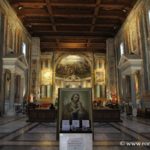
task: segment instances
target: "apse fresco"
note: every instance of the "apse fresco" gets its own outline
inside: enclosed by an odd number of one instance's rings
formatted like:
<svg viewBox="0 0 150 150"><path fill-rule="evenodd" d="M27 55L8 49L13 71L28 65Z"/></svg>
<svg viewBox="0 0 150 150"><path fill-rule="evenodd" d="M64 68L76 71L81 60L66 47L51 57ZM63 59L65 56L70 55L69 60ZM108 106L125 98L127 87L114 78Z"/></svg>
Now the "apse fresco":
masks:
<svg viewBox="0 0 150 150"><path fill-rule="evenodd" d="M73 75L80 78L85 78L91 76L91 73L90 66L87 60L84 58L80 56L76 55L71 55L64 57L58 64L56 68L56 76L59 77L64 78L68 78L69 76L73 76Z"/></svg>

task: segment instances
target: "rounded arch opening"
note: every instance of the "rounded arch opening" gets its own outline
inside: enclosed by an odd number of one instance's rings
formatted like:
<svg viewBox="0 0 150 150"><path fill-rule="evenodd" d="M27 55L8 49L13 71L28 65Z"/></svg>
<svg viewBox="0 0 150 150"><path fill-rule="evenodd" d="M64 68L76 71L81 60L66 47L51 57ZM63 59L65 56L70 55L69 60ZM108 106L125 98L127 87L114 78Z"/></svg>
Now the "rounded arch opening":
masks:
<svg viewBox="0 0 150 150"><path fill-rule="evenodd" d="M55 88L54 97L57 97L58 93L58 88L91 88L92 86L92 69L93 69L90 61L87 57L81 54L70 54L68 55L63 55L57 59L57 61L55 65Z"/></svg>

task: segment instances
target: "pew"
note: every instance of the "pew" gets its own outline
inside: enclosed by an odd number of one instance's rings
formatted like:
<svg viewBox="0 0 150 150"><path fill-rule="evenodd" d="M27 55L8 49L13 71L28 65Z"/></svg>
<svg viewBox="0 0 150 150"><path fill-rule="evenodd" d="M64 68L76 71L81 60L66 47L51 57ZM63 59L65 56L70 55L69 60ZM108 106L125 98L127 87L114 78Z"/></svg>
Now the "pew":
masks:
<svg viewBox="0 0 150 150"><path fill-rule="evenodd" d="M46 109L29 109L28 112L27 116L28 114L28 121L31 122L48 122L46 123L51 122L55 122L56 117L56 113L57 113L55 109L54 110Z"/></svg>
<svg viewBox="0 0 150 150"><path fill-rule="evenodd" d="M118 109L111 109L104 108L100 109L94 109L93 112L93 121L96 122L121 122L120 115L120 110Z"/></svg>

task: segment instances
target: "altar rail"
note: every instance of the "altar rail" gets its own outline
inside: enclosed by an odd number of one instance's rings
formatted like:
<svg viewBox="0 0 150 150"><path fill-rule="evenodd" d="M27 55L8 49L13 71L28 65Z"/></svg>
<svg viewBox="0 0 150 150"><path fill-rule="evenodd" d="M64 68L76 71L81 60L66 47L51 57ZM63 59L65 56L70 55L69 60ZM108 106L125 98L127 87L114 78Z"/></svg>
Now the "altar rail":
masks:
<svg viewBox="0 0 150 150"><path fill-rule="evenodd" d="M43 109L29 109L28 112L28 121L33 122L55 122L57 117L57 110ZM121 121L120 116L120 110L118 109L94 109L93 112L93 121L96 122L119 122Z"/></svg>
<svg viewBox="0 0 150 150"><path fill-rule="evenodd" d="M31 122L55 122L56 116L57 111L56 110L44 109L29 109L28 112L28 121Z"/></svg>
<svg viewBox="0 0 150 150"><path fill-rule="evenodd" d="M93 121L96 122L121 122L120 115L120 110L118 109L94 109L93 112Z"/></svg>

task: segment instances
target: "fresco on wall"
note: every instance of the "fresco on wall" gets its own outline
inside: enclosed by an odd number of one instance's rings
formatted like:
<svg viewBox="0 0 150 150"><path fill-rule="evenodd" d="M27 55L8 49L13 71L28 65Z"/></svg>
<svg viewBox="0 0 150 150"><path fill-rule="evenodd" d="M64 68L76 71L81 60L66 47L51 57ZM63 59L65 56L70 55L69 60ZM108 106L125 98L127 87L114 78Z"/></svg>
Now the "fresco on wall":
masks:
<svg viewBox="0 0 150 150"><path fill-rule="evenodd" d="M130 31L129 29L130 33L129 31L130 34L131 46L131 51L134 52L138 50L138 41L137 28L136 23L137 25L136 20L136 18L133 18L132 22L129 24L130 28L129 27Z"/></svg>
<svg viewBox="0 0 150 150"><path fill-rule="evenodd" d="M89 77L91 76L91 72L90 65L87 60L83 57L76 55L69 55L65 57L58 63L58 65L56 67L56 75L57 77L66 78L70 76L74 75L80 78L84 78Z"/></svg>
<svg viewBox="0 0 150 150"><path fill-rule="evenodd" d="M139 17L138 15L134 15L134 18L133 16L132 21L128 22L124 28L124 34L123 32L125 39L123 39L127 42L126 45L129 51L129 53L134 53L138 55L140 52L141 44L139 40L140 36L141 36L139 30L140 32Z"/></svg>

